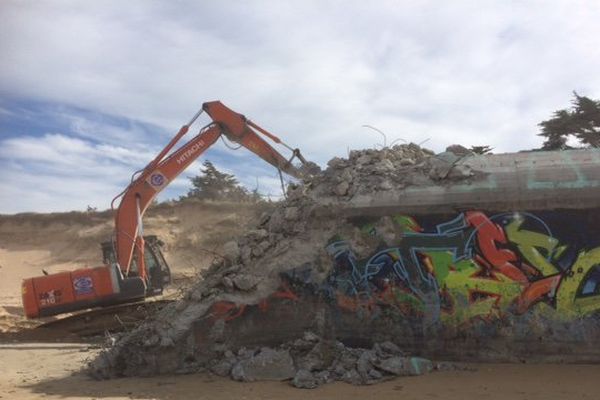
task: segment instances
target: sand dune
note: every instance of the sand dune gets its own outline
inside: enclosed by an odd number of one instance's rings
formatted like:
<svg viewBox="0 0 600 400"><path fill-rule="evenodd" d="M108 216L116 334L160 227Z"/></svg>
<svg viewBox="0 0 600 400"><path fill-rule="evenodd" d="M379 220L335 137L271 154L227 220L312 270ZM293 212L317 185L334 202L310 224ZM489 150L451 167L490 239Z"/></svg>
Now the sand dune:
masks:
<svg viewBox="0 0 600 400"><path fill-rule="evenodd" d="M43 269L49 273L101 265L101 242L110 240L114 225L111 211L86 213L78 212L43 214L32 213L0 216L0 307L0 332L14 331L34 324L23 319L21 305L21 281L25 278L41 275ZM240 229L258 216L267 205L224 203L185 202L172 205L162 204L148 210L144 222L145 233L156 235L165 242L164 254L172 270L175 284L170 290L176 291L178 285L185 285L187 279L207 267L224 242L237 235Z"/></svg>

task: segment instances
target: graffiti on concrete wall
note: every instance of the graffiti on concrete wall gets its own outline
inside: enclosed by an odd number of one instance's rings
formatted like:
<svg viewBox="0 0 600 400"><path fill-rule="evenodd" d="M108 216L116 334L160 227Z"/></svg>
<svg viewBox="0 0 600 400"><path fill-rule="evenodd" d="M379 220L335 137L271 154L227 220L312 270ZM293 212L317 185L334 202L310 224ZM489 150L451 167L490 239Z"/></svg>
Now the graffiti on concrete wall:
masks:
<svg viewBox="0 0 600 400"><path fill-rule="evenodd" d="M600 310L600 234L596 225L583 213L570 214L557 212L488 214L478 211L469 211L450 218L434 217L416 219L408 216L396 216L359 224L360 235L376 245L362 249L367 255L361 259L353 248L354 236L352 241L336 236L324 247L330 258L329 272L325 279L315 280L310 267L295 268L282 274L281 288L252 306L225 301L215 303L209 313L213 320L232 321L254 308L258 313L268 313L270 304L285 302L298 305L308 296L317 296L341 312L357 313L359 317L373 319L385 314L422 321L426 325L436 323L460 325L475 320L489 320L509 315L519 316L531 311L553 318L567 320L586 316Z"/></svg>
<svg viewBox="0 0 600 400"><path fill-rule="evenodd" d="M478 211L469 211L435 225L430 229L422 228L414 218L396 215L392 220L400 232L396 245L383 247L365 259L358 259L349 241L336 237L326 247L334 263L334 267L327 281L326 290L341 309L363 313L377 313L386 308L391 308L404 315L421 317L432 321L463 323L474 318L489 318L498 317L505 313L522 314L533 308L537 308L561 318L570 318L584 316L600 309L600 245L597 238L585 238L588 233L575 230L570 243L556 234L563 226L551 226L542 218L530 213L504 213L490 216ZM379 235L377 224L368 224L362 228L368 235ZM552 223L561 222L561 218L554 216Z"/></svg>

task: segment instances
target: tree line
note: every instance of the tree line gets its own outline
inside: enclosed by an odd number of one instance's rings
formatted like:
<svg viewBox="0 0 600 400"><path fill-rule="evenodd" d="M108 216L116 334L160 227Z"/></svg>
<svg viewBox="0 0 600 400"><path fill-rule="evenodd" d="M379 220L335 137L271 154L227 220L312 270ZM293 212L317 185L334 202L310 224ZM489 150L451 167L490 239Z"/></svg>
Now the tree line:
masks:
<svg viewBox="0 0 600 400"><path fill-rule="evenodd" d="M189 199L191 198L203 200L216 200L220 201L224 200L244 202L259 202L264 200L258 190L258 186L253 190L250 191L240 184L236 178L232 175L218 170L209 160L203 162L203 166L200 170L201 174L189 178L192 186L188 191L187 195L181 197L180 199Z"/></svg>

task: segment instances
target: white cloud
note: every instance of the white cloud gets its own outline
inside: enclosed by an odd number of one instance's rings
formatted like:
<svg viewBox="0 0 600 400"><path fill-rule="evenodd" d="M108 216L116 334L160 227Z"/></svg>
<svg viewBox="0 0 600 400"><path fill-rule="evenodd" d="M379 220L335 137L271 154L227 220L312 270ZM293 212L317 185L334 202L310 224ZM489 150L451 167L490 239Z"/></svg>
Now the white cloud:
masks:
<svg viewBox="0 0 600 400"><path fill-rule="evenodd" d="M71 116L71 125L82 140L92 139L110 146L155 151L206 101L219 99L296 147L301 147L307 158L323 163L334 155L345 155L346 149L372 146L381 139L361 125L371 123L391 136L417 142L430 138L427 145L439 151L451 143L488 144L500 152L540 146L536 124L557 109L567 107L573 89L595 98L600 97L599 2L544 1L516 2L429 1L411 2L382 1L371 3L360 1L260 1L235 3L182 1L162 2L104 0L93 2L65 1L41 2L4 1L0 5L0 47L4 59L0 66L0 95L64 104L130 119L131 126L110 128ZM245 173L252 160L237 153L233 159L243 170L241 180L252 187L253 176ZM106 164L130 156L139 161L135 154L94 147L84 151L106 151L115 157L104 157ZM149 136L138 122L156 124L164 137ZM267 176L264 168L259 176Z"/></svg>
<svg viewBox="0 0 600 400"><path fill-rule="evenodd" d="M8 176L0 181L0 205L3 213L13 213L27 211L46 212L72 210L84 210L88 205L102 209L108 209L111 196L123 189L103 180L95 180L75 175L66 177L53 174L39 173L32 173L28 171L21 171L13 169Z"/></svg>
<svg viewBox="0 0 600 400"><path fill-rule="evenodd" d="M19 162L43 164L47 172L48 168L67 173L75 173L81 175L115 174L118 170L135 168L147 163L154 154L150 152L143 153L106 144L96 144L61 134L47 134L42 137L31 137L13 138L4 140L0 149L0 157L4 160L11 160ZM100 172L98 169L99 163L105 164Z"/></svg>
<svg viewBox="0 0 600 400"><path fill-rule="evenodd" d="M110 200L125 187L128 178L138 165L145 162L148 156L123 148L102 144L97 145L90 142L60 134L47 134L42 137L28 137L7 139L0 142L0 158L4 176L0 181L0 208L2 212L39 211L55 211L75 209L84 209L88 205L108 209Z"/></svg>
<svg viewBox="0 0 600 400"><path fill-rule="evenodd" d="M11 213L34 210L40 212L46 212L79 209L83 210L89 205L102 209L109 208L111 199L126 187L133 172L142 168L159 153L160 147L130 148L102 143L58 133L49 133L39 137L28 136L11 138L0 141L0 165L2 169L2 179L0 179L0 209L4 213ZM236 175L240 182L250 189L254 189L258 178L260 192L276 199L280 193L279 184L274 185L274 180L267 168L254 163L252 158L247 155L237 156L233 165L219 160L223 157L218 149L212 149L203 159L212 158L217 159L214 163L219 170ZM186 193L190 187L189 177L199 173L202 161L196 160L158 196L160 200L175 198ZM104 127L96 122L83 119L82 126L94 126L103 131L111 130L110 124Z"/></svg>

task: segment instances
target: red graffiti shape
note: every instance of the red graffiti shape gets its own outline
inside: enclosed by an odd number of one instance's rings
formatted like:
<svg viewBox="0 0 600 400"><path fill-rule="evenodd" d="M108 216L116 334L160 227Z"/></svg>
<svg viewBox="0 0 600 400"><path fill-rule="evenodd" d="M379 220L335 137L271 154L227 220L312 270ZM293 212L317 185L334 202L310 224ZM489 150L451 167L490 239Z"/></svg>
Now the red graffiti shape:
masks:
<svg viewBox="0 0 600 400"><path fill-rule="evenodd" d="M525 284L529 283L526 275L510 261L516 261L517 257L514 252L508 249L498 249L497 243L503 244L507 243L506 235L501 227L494 223L484 214L480 212L475 211L466 213L466 219L470 226L475 227L477 234L477 243L482 254L491 265L501 273L513 280Z"/></svg>

